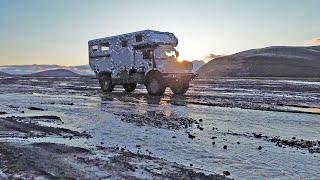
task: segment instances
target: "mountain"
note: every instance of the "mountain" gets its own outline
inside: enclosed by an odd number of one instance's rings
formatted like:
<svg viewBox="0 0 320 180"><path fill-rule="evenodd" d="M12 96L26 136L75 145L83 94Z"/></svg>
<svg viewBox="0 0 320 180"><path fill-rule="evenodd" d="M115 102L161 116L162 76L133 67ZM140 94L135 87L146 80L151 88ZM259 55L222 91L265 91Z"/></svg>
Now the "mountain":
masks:
<svg viewBox="0 0 320 180"><path fill-rule="evenodd" d="M196 71L200 68L205 64L205 62L201 60L194 60L193 62L192 60L193 66L193 70Z"/></svg>
<svg viewBox="0 0 320 180"><path fill-rule="evenodd" d="M12 76L9 74L4 72L0 72L0 77L7 76Z"/></svg>
<svg viewBox="0 0 320 180"><path fill-rule="evenodd" d="M197 71L198 77L199 78L228 77L320 77L320 46L302 47L274 46L260 49L256 49L245 51L228 56L217 58L209 62Z"/></svg>
<svg viewBox="0 0 320 180"><path fill-rule="evenodd" d="M94 75L94 73L89 66L90 65L74 66L69 66L51 65L11 65L7 66L0 66L0 71L11 74L20 75L26 75L35 73L43 71L51 70L56 69L66 69L78 74L85 75Z"/></svg>
<svg viewBox="0 0 320 180"><path fill-rule="evenodd" d="M63 69L57 69L53 70L49 70L35 73L31 74L29 74L29 76L44 77L76 77L80 76L80 75L69 70Z"/></svg>

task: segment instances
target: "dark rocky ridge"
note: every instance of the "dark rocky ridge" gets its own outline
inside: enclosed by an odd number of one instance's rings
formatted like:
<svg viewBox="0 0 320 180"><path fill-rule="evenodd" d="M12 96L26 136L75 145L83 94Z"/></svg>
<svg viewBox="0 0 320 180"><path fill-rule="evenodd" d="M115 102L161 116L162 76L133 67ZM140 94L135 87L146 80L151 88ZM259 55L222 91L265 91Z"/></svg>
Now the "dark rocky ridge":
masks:
<svg viewBox="0 0 320 180"><path fill-rule="evenodd" d="M276 47L270 47L245 51L228 56L226 56L212 60L197 71L198 78L204 79L208 79L216 77L320 77L320 46L302 47L274 46Z"/></svg>

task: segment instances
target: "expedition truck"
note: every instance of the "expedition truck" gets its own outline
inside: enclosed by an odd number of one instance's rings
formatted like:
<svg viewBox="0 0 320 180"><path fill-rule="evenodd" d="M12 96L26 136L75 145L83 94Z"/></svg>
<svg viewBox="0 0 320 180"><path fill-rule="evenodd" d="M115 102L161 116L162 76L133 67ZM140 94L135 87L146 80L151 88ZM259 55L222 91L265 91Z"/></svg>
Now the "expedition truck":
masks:
<svg viewBox="0 0 320 180"><path fill-rule="evenodd" d="M150 30L146 30L120 35L91 40L88 42L89 58L89 62L90 66L95 73L101 87L104 92L112 92L115 85L122 85L126 92L133 92L138 84L144 84L146 87L149 94L155 96L162 95L169 86L174 94L182 94L186 93L189 87L189 82L196 76L193 72L193 63L186 61L180 62L178 61L179 53L175 48L178 44L178 40L173 33L166 32L162 32Z"/></svg>

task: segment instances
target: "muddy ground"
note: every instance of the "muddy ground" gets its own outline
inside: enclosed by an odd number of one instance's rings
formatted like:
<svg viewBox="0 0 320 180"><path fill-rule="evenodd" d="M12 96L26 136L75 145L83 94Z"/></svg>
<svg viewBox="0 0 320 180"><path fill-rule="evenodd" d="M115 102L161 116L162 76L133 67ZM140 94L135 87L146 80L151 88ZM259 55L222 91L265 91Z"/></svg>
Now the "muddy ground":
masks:
<svg viewBox="0 0 320 180"><path fill-rule="evenodd" d="M24 177L28 178L43 177L48 179L63 178L77 178L90 179L95 178L124 179L220 179L226 177L240 179L275 178L300 178L315 179L319 178L320 128L320 82L307 80L233 79L224 78L203 81L199 80L193 82L186 96L174 96L169 89L163 97L150 97L143 86L139 86L134 93L125 93L122 87L117 87L113 93L105 94L100 91L96 80L88 77L71 78L0 77L0 157L1 163L0 178Z"/></svg>

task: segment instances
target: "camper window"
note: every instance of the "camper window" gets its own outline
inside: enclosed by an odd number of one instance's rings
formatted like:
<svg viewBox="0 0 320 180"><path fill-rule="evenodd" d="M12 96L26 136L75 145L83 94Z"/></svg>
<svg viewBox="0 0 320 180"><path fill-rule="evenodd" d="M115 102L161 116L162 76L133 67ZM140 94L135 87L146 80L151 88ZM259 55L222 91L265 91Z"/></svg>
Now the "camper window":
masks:
<svg viewBox="0 0 320 180"><path fill-rule="evenodd" d="M102 43L101 46L101 50L102 52L107 51L108 51L110 46L108 42L104 43Z"/></svg>
<svg viewBox="0 0 320 180"><path fill-rule="evenodd" d="M91 48L92 53L93 52L97 52L99 47L97 46L99 45L92 45Z"/></svg>
<svg viewBox="0 0 320 180"><path fill-rule="evenodd" d="M144 50L142 51L143 53L143 59L152 59L153 57L153 51L151 50Z"/></svg>
<svg viewBox="0 0 320 180"><path fill-rule="evenodd" d="M122 40L121 43L122 47L127 47L128 45L128 41L126 40Z"/></svg>
<svg viewBox="0 0 320 180"><path fill-rule="evenodd" d="M140 42L143 41L143 36L141 35L136 35L136 42Z"/></svg>

